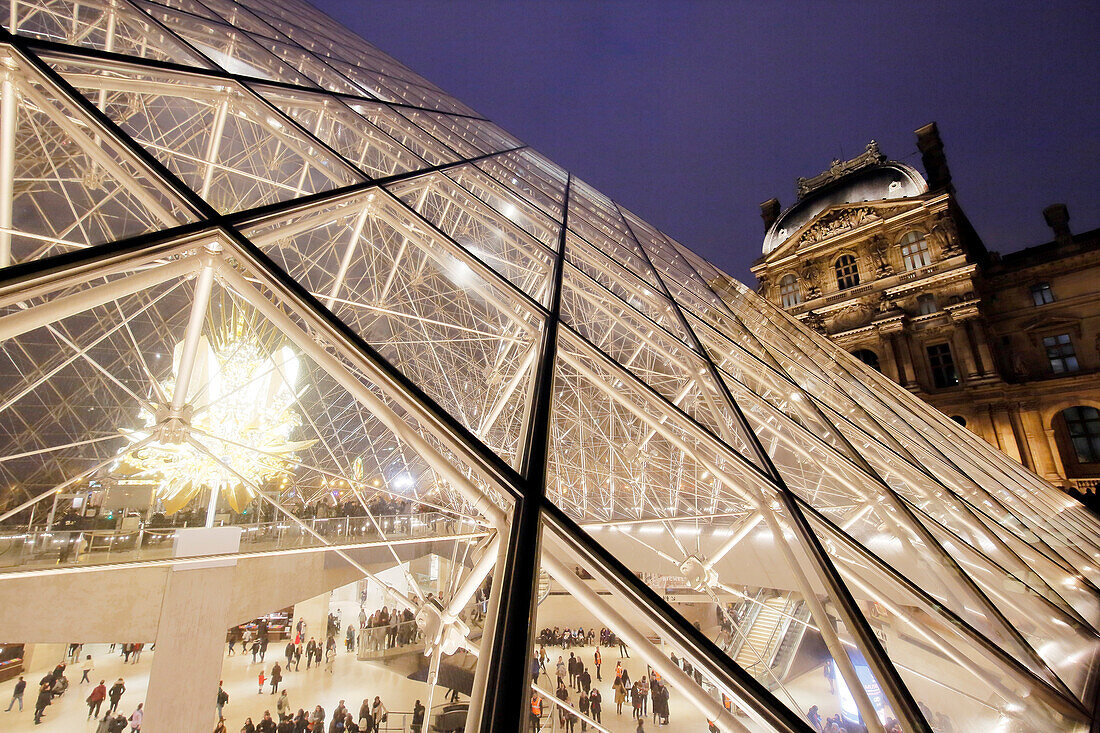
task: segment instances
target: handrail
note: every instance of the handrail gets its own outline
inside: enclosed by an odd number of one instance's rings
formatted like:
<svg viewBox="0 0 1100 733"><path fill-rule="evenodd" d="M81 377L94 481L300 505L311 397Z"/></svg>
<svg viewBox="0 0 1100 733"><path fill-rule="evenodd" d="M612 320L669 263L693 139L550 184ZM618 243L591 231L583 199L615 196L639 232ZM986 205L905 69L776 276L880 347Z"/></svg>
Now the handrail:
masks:
<svg viewBox="0 0 1100 733"><path fill-rule="evenodd" d="M0 568L7 568L50 564L94 564L117 561L121 554L130 559L153 559L172 556L174 536L179 528L149 527L144 525L136 528L119 529L27 530L0 533ZM476 525L475 521L437 512L381 515L373 517L339 517L304 520L305 528L285 520L243 525L220 525L241 527L241 548L289 549L323 544L322 540L335 544L368 538L401 539L433 536L445 528L448 533Z"/></svg>

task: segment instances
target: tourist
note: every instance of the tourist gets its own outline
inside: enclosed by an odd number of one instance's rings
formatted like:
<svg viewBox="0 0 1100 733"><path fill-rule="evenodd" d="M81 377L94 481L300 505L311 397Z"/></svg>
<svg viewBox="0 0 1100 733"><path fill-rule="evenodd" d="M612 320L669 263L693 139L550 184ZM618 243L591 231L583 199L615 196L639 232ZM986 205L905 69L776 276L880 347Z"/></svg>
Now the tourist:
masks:
<svg viewBox="0 0 1100 733"><path fill-rule="evenodd" d="M223 681L219 681L219 687L216 699L216 706L218 717L222 719L224 706L229 702L229 696L223 687Z"/></svg>
<svg viewBox="0 0 1100 733"><path fill-rule="evenodd" d="M89 708L88 721L94 717L98 718L102 704L107 696L107 690L105 684L105 680L100 680L99 684L93 688L90 694L86 699Z"/></svg>
<svg viewBox="0 0 1100 733"><path fill-rule="evenodd" d="M130 728L132 732L136 732L140 731L143 719L143 703L139 703L133 713L129 717Z"/></svg>
<svg viewBox="0 0 1100 733"><path fill-rule="evenodd" d="M323 730L325 718L325 710L319 705L317 705L310 715L309 719L313 726L312 731L318 731Z"/></svg>
<svg viewBox="0 0 1100 733"><path fill-rule="evenodd" d="M375 729L381 729L381 723L388 721L388 710L382 702L379 696L375 696L372 706L372 717L374 721L374 725Z"/></svg>
<svg viewBox="0 0 1100 733"><path fill-rule="evenodd" d="M262 719L256 727L256 733L277 733L277 727L271 716L270 711L265 711Z"/></svg>
<svg viewBox="0 0 1100 733"><path fill-rule="evenodd" d="M118 707L119 702L126 689L123 678L119 678L109 690L108 693L108 697L110 700L109 712L116 712Z"/></svg>
<svg viewBox="0 0 1100 733"><path fill-rule="evenodd" d="M417 731L421 730L423 724L425 713L425 707L418 698L414 704L411 723L413 731Z"/></svg>
<svg viewBox="0 0 1100 733"><path fill-rule="evenodd" d="M807 717L809 721L813 726L815 730L819 731L819 732L823 730L822 718L817 705L812 705L807 712Z"/></svg>
<svg viewBox="0 0 1100 733"><path fill-rule="evenodd" d="M18 702L20 713L23 709L23 698L26 686L25 680L23 676L19 676L13 690L13 694L8 706L5 711L6 712L10 711L15 703Z"/></svg>
<svg viewBox="0 0 1100 733"><path fill-rule="evenodd" d="M597 671L596 677L597 681L602 681L601 673L600 670L602 661L602 657L599 648L596 648L594 652L594 663Z"/></svg>
<svg viewBox="0 0 1100 733"><path fill-rule="evenodd" d="M89 674L94 670L94 664L91 655L86 655L86 658L82 666L82 677L79 683L90 682Z"/></svg>
<svg viewBox="0 0 1100 733"><path fill-rule="evenodd" d="M245 722L240 731L240 733L256 733L256 727L250 717L248 717Z"/></svg>
<svg viewBox="0 0 1100 733"><path fill-rule="evenodd" d="M602 694L598 691L600 690L593 688L589 696L590 708L590 714L593 720L597 723L602 723Z"/></svg>
<svg viewBox="0 0 1100 733"><path fill-rule="evenodd" d="M621 676L618 676L614 682L612 687L615 694L616 712L621 715L622 709L622 705L627 699L626 687Z"/></svg>
<svg viewBox="0 0 1100 733"><path fill-rule="evenodd" d="M53 695L49 684L43 683L40 688L36 702L34 714L34 724L40 724L46 707L51 704Z"/></svg>
<svg viewBox="0 0 1100 733"><path fill-rule="evenodd" d="M281 693L277 701L276 707L280 720L290 717L291 711L287 690L284 689Z"/></svg>
<svg viewBox="0 0 1100 733"><path fill-rule="evenodd" d="M272 689L270 694L274 695L278 690L278 686L282 678L282 669L277 661L272 668L270 683Z"/></svg>
<svg viewBox="0 0 1100 733"><path fill-rule="evenodd" d="M266 677L263 669L261 668L258 674L258 694L262 694L265 681Z"/></svg>

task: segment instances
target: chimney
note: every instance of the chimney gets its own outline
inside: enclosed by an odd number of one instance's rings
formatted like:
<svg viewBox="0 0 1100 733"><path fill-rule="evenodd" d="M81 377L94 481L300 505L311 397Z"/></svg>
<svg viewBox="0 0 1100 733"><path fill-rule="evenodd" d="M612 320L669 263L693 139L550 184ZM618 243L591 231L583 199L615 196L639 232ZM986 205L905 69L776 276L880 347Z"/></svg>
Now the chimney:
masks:
<svg viewBox="0 0 1100 733"><path fill-rule="evenodd" d="M764 223L766 233L778 218L781 210L781 204L777 198L773 198L761 204L760 203L761 215Z"/></svg>
<svg viewBox="0 0 1100 733"><path fill-rule="evenodd" d="M1069 216L1067 206L1063 203L1059 203L1050 205L1043 210L1043 215L1047 224L1053 231L1055 239L1059 244L1068 245L1073 243L1073 237L1068 226Z"/></svg>
<svg viewBox="0 0 1100 733"><path fill-rule="evenodd" d="M955 193L951 180L951 174L945 157L943 144L936 123L932 122L914 131L917 137L917 146L922 156L922 160L928 179L929 189L934 190L944 190L950 193Z"/></svg>

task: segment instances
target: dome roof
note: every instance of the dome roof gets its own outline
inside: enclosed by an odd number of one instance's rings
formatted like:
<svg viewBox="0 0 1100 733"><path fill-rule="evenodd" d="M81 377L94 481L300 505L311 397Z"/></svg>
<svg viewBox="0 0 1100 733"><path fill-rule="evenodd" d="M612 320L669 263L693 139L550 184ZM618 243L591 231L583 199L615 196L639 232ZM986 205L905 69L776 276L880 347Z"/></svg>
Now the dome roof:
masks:
<svg viewBox="0 0 1100 733"><path fill-rule="evenodd" d="M926 193L928 189L927 183L916 169L906 164L894 161L884 162L852 172L812 190L779 216L767 232L763 244L763 254L768 255L821 212L831 207L845 204L904 198Z"/></svg>

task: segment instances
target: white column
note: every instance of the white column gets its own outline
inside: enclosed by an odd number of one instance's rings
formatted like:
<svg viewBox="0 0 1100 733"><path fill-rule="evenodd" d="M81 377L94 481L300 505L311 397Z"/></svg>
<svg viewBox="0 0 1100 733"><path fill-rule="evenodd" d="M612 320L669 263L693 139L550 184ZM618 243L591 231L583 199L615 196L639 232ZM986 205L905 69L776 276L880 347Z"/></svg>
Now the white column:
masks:
<svg viewBox="0 0 1100 733"><path fill-rule="evenodd" d="M208 733L214 726L215 702L222 670L236 559L204 561L173 566L166 581L145 707L144 731L148 733ZM174 552L175 557L236 553L239 549L241 527L220 527L177 530Z"/></svg>
<svg viewBox="0 0 1100 733"><path fill-rule="evenodd" d="M3 78L0 84L0 267L6 267L11 264L11 229L13 224L14 172L16 125L18 108L12 70L8 69L3 72Z"/></svg>

